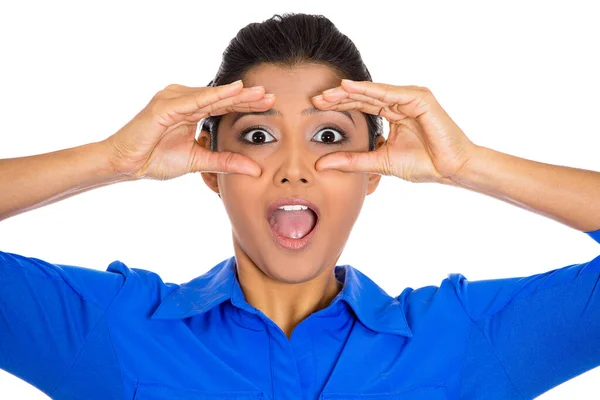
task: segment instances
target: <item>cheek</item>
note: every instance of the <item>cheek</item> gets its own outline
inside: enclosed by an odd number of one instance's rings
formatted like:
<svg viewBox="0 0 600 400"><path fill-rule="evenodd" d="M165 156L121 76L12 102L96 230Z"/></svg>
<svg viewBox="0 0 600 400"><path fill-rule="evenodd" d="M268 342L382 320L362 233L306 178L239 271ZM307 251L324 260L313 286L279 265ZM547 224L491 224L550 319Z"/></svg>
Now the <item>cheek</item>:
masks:
<svg viewBox="0 0 600 400"><path fill-rule="evenodd" d="M335 171L331 171L327 172L323 171L322 175L331 175L323 180L321 187L326 191L324 198L326 198L330 209L342 214L354 214L358 213L365 199L368 188L368 179L366 174L351 173L347 173Z"/></svg>
<svg viewBox="0 0 600 400"><path fill-rule="evenodd" d="M222 200L227 212L231 219L243 218L250 213L257 213L256 207L264 201L261 196L263 195L259 185L257 183L255 178L239 174L218 174L217 179Z"/></svg>
<svg viewBox="0 0 600 400"><path fill-rule="evenodd" d="M366 193L368 182L368 175L360 173L348 173L335 170L324 170L320 172L316 172L316 174L320 174L323 182L323 187L334 188L344 196L344 192L348 197L351 193L353 198L357 195Z"/></svg>

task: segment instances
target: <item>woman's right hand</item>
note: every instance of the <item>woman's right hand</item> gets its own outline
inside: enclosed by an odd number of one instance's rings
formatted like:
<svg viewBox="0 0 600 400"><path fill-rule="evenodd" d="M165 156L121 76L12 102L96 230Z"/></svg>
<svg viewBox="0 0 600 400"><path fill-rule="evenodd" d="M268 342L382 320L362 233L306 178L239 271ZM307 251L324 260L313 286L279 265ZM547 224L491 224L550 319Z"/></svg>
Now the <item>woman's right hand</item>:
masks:
<svg viewBox="0 0 600 400"><path fill-rule="evenodd" d="M265 94L265 87L243 88L243 82L239 81L226 85L211 87L188 87L174 84L157 93L143 110L117 132L102 142L108 149L110 159L116 173L134 178L146 178L166 180L192 172L240 173L259 177L262 169L255 161L241 154L228 152L211 152L199 144L195 138L197 124L203 118L235 112L265 111L273 105L274 99L273 95Z"/></svg>

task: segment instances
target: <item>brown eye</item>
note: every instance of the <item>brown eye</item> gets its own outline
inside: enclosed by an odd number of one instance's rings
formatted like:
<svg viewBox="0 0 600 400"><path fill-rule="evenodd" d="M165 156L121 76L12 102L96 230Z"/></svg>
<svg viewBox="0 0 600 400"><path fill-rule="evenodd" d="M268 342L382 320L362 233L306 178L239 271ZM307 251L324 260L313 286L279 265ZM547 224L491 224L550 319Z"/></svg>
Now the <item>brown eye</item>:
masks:
<svg viewBox="0 0 600 400"><path fill-rule="evenodd" d="M247 130L240 134L240 140L252 144L261 145L259 144L269 143L275 140L275 138L265 130L261 128L251 128ZM272 140L268 140L268 136L272 138Z"/></svg>
<svg viewBox="0 0 600 400"><path fill-rule="evenodd" d="M321 140L317 140L317 142L325 143L336 144L342 143L346 141L346 134L340 129L331 127L327 127L317 132L314 137L319 137L320 135Z"/></svg>

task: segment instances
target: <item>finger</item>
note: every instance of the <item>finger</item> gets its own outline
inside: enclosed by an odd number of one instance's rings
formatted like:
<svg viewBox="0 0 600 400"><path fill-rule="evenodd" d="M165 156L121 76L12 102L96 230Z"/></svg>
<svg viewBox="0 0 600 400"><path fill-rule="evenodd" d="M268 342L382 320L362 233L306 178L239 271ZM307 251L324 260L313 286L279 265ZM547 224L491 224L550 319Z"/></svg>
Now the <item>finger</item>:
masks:
<svg viewBox="0 0 600 400"><path fill-rule="evenodd" d="M241 80L234 83L217 87L201 88L197 91L187 93L178 97L172 98L168 98L164 92L159 92L149 104L148 108L150 117L154 121L166 128L183 120L185 116L211 104L235 95L243 91ZM257 98L263 95L259 92L255 91L254 96Z"/></svg>
<svg viewBox="0 0 600 400"><path fill-rule="evenodd" d="M242 96L224 100L216 103L211 107L210 116L216 116L225 114L231 112L244 112L261 111L272 106L276 97L272 94L264 94L263 98L254 99L254 96L247 98Z"/></svg>
<svg viewBox="0 0 600 400"><path fill-rule="evenodd" d="M256 90L245 89L237 95L220 100L185 116L186 121L195 121L212 116L216 116L225 114L229 112L242 112L263 111L271 107L274 102L274 95L270 94L264 94L264 88L262 95Z"/></svg>
<svg viewBox="0 0 600 400"><path fill-rule="evenodd" d="M349 96L350 93L345 90L340 86L322 91L321 95L315 97L323 98L324 100L332 102L340 100Z"/></svg>
<svg viewBox="0 0 600 400"><path fill-rule="evenodd" d="M358 101L369 104L375 106L379 108L388 106L389 104L378 99L367 96L362 94L356 93L350 93L347 99L343 99L346 100L353 100Z"/></svg>
<svg viewBox="0 0 600 400"><path fill-rule="evenodd" d="M334 101L329 101L325 100L318 96L313 98L313 103L319 107L319 108L328 109L336 108L337 106L344 105L346 108L348 104L352 104L353 109L357 109L360 107L365 107L365 110L378 110L388 105L376 99L368 98L362 95L357 95L361 97L351 98L350 97Z"/></svg>
<svg viewBox="0 0 600 400"><path fill-rule="evenodd" d="M322 100L314 99L313 102L316 107L325 110L332 110L339 111L354 110L361 111L365 113L377 115L381 115L382 109L386 108L377 106L357 100L349 99L344 99L338 102L332 103Z"/></svg>
<svg viewBox="0 0 600 400"><path fill-rule="evenodd" d="M317 101L328 103L334 103L347 102L347 100L356 100L360 101L380 107L384 107L388 105L388 103L382 101L362 94L356 93L349 93L342 90L338 92L332 93L325 93L321 95L312 97Z"/></svg>
<svg viewBox="0 0 600 400"><path fill-rule="evenodd" d="M386 103L390 103L407 104L411 102L416 98L422 96L426 89L415 86L396 86L388 84L368 81L356 81L345 79L342 80L341 88L350 93L356 93L365 95L379 100Z"/></svg>
<svg viewBox="0 0 600 400"><path fill-rule="evenodd" d="M367 103L350 99L345 99L341 101L334 103L325 102L325 101L314 100L315 105L319 108L325 110L334 110L338 111L347 110L356 110L365 112L369 113L373 113L376 115L381 108L372 105Z"/></svg>
<svg viewBox="0 0 600 400"><path fill-rule="evenodd" d="M192 87L176 84L171 84L167 86L160 92L160 96L166 98L174 98L179 97L183 94L187 94L191 93L200 92L213 89L227 88L229 86L239 86L241 81L241 85L243 88L243 83L240 79L238 81L227 84L215 86L210 86Z"/></svg>
<svg viewBox="0 0 600 400"><path fill-rule="evenodd" d="M197 172L232 173L236 173L248 175L256 177L260 177L262 171L260 165L250 158L239 153L227 152L216 152L210 151L198 145L193 153L192 168L192 172Z"/></svg>
<svg viewBox="0 0 600 400"><path fill-rule="evenodd" d="M198 92L206 89L208 87L191 87L175 84L171 84L164 88L160 94L161 97L166 98L175 98L180 97L183 93Z"/></svg>
<svg viewBox="0 0 600 400"><path fill-rule="evenodd" d="M275 98L266 93L265 97L255 101L239 103L216 109L209 114L213 116L217 116L232 112L255 112L264 111L272 107ZM186 116L186 120L192 122L196 122L209 116L204 110L201 110Z"/></svg>
<svg viewBox="0 0 600 400"><path fill-rule="evenodd" d="M215 91L203 92L192 92L173 99L166 100L166 106L175 113L187 115L199 112L205 112L208 117L212 111L237 104L251 101L255 101L261 98L265 95L265 90L263 86L255 88L244 88L238 92L232 93Z"/></svg>
<svg viewBox="0 0 600 400"><path fill-rule="evenodd" d="M338 152L330 153L320 158L314 166L319 171L326 169L334 169L346 172L375 173L385 175L391 175L389 162L385 156L386 152L377 150L366 152Z"/></svg>
<svg viewBox="0 0 600 400"><path fill-rule="evenodd" d="M431 93L428 89L416 86L397 86L386 84L367 81L354 81L343 79L341 87L347 92L361 94L379 100L395 108L400 112L413 118L417 118L421 115L429 110L430 102L428 97Z"/></svg>
<svg viewBox="0 0 600 400"><path fill-rule="evenodd" d="M408 118L408 116L400 111L392 104L393 109L387 106L381 106L377 103L373 104L349 98L347 98L335 103L327 102L313 99L313 103L317 108L325 110L334 110L338 111L351 110L355 110L370 114L376 115L384 117L388 121L394 123L398 123Z"/></svg>
<svg viewBox="0 0 600 400"><path fill-rule="evenodd" d="M216 87L216 88L220 87L224 87L228 85L234 84L239 85L238 81L234 82L232 82L228 84L215 86L208 86L194 87L184 86L186 85L172 84L169 85L163 90L176 93L180 93L193 92L199 91L204 88ZM243 87L243 82L242 85Z"/></svg>

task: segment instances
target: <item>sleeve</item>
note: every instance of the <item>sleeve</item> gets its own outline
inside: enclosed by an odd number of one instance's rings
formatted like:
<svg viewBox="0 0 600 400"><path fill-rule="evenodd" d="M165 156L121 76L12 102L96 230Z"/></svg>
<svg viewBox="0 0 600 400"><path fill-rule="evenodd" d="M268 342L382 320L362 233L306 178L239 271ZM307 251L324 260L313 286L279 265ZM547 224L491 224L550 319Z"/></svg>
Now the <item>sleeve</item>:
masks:
<svg viewBox="0 0 600 400"><path fill-rule="evenodd" d="M504 396L511 392L510 398L533 398L570 379L600 365L600 255L588 262L570 265L551 271L527 277L474 281L470 282L458 273L449 276L460 302L473 322L473 328L469 337L461 374L460 392L467 396L476 393L488 393L493 388ZM600 231L585 232L600 244ZM507 386L503 388L498 382L505 380Z"/></svg>
<svg viewBox="0 0 600 400"><path fill-rule="evenodd" d="M103 315L123 284L125 278L120 274L79 267L53 264L40 260L0 251L0 368L24 380L49 395L77 357L87 338Z"/></svg>

